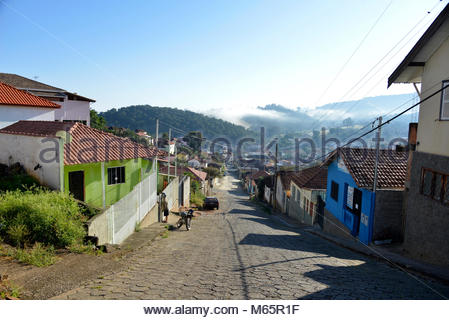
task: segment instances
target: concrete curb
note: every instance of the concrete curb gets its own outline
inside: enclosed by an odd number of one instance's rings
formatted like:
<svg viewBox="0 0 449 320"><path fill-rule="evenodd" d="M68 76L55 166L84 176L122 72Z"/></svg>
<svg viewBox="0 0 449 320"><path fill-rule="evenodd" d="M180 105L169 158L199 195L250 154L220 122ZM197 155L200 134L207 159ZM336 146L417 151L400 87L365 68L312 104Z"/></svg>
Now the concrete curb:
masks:
<svg viewBox="0 0 449 320"><path fill-rule="evenodd" d="M397 267L397 266L408 271L412 271L441 280L445 282L449 283L449 270L442 267L422 263L387 250L387 249L371 245L366 247L354 241L343 239L329 235L320 230L309 228L304 230L316 235L324 239L351 250L389 263Z"/></svg>

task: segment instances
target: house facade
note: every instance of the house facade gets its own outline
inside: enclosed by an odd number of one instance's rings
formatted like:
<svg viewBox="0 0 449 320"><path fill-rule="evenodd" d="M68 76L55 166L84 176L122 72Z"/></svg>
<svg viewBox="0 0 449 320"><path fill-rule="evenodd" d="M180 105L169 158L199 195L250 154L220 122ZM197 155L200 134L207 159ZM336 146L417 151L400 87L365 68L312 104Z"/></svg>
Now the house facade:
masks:
<svg viewBox="0 0 449 320"><path fill-rule="evenodd" d="M325 201L326 197L327 177L327 168L325 167L315 166L317 167L308 168L300 171L291 176L290 189L290 197L288 213L289 216L305 224L314 225L317 219L317 210L319 201Z"/></svg>
<svg viewBox="0 0 449 320"><path fill-rule="evenodd" d="M77 199L85 202L96 207L102 208L114 204L126 195L141 181L152 173L154 169L152 159L157 155L164 156L166 152L158 151L154 148L146 148L130 141L89 127L81 123L49 121L20 121L0 130L0 163L8 165L17 162L21 163L29 174L37 179L41 184L66 193L70 193Z"/></svg>
<svg viewBox="0 0 449 320"><path fill-rule="evenodd" d="M412 157L410 171L410 178L407 182L404 213L404 249L414 258L435 264L449 266L449 239L447 232L449 224L449 93L449 72L449 5L447 5L388 79L389 86L395 83L401 83L422 84L419 94L421 99L415 151L411 153Z"/></svg>
<svg viewBox="0 0 449 320"><path fill-rule="evenodd" d="M89 126L90 126L90 103L96 102L95 100L81 96L63 89L55 87L30 79L14 74L4 73L0 73L0 81L15 88L56 103L61 107L54 110L54 115L51 119L33 118L28 117L24 114L17 120L34 120L67 121L79 121ZM3 118L0 114L0 119L4 119Z"/></svg>
<svg viewBox="0 0 449 320"><path fill-rule="evenodd" d="M288 211L290 198L289 199L290 189L290 185L291 177L296 173L287 171L281 171L277 173L275 180L275 201L274 199L275 206L280 212L285 213Z"/></svg>
<svg viewBox="0 0 449 320"><path fill-rule="evenodd" d="M55 103L28 93L22 90L17 89L2 82L0 82L0 129L8 126L20 120L31 120L50 121L54 121L56 117L55 115L57 110L58 110L62 107Z"/></svg>
<svg viewBox="0 0 449 320"><path fill-rule="evenodd" d="M407 167L407 153L393 150L379 150L377 191L373 192L376 150L372 149L346 148L339 148L331 154L324 164L328 166L326 198L324 214L323 230L329 233L350 238L358 238L361 242L368 244L376 240L393 240L400 241L402 236L402 203Z"/></svg>

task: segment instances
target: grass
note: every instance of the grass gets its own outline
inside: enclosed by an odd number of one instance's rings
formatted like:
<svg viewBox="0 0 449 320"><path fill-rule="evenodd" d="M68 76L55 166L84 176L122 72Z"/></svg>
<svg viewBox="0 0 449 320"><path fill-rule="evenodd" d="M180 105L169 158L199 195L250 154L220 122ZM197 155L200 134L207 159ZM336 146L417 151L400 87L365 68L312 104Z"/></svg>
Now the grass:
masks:
<svg viewBox="0 0 449 320"><path fill-rule="evenodd" d="M95 255L97 256L103 254L103 251L101 250L97 250L97 249L94 245L90 244L85 245L83 244L76 243L68 247L68 250L73 253L78 254L86 254Z"/></svg>
<svg viewBox="0 0 449 320"><path fill-rule="evenodd" d="M0 254L12 257L18 261L26 264L33 265L39 267L45 267L54 264L58 259L55 254L53 247L46 247L39 243L37 243L31 248L27 248L23 249L19 248L15 248L7 250L1 248Z"/></svg>
<svg viewBox="0 0 449 320"><path fill-rule="evenodd" d="M165 230L161 237L165 239L166 237L167 239L169 235L169 231L167 230Z"/></svg>
<svg viewBox="0 0 449 320"><path fill-rule="evenodd" d="M20 289L12 284L8 280L4 280L0 279L0 300L4 300L9 299L7 300L18 299L20 298Z"/></svg>
<svg viewBox="0 0 449 320"><path fill-rule="evenodd" d="M136 223L135 228L134 232L135 231L136 232L140 232L141 230L141 224L140 223Z"/></svg>
<svg viewBox="0 0 449 320"><path fill-rule="evenodd" d="M4 238L6 243L21 247L39 242L48 246L53 246L59 248L64 248L75 243L81 243L85 235L84 224L86 217L82 214L77 202L70 196L57 192L46 190L39 188L25 191L10 191L0 194L0 236Z"/></svg>

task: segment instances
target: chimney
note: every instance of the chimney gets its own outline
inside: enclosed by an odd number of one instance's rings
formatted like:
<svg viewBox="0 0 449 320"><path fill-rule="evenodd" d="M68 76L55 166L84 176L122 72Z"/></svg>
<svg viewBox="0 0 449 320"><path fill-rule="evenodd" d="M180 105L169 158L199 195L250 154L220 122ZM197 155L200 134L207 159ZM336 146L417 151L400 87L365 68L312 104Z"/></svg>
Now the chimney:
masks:
<svg viewBox="0 0 449 320"><path fill-rule="evenodd" d="M414 151L416 150L417 138L418 123L410 123L409 126L408 142L409 148L410 151Z"/></svg>
<svg viewBox="0 0 449 320"><path fill-rule="evenodd" d="M417 137L418 123L410 123L409 125L408 144L408 148L409 152L407 164L407 171L405 179L405 184L406 188L408 188L410 184L411 172L412 161L413 157L413 153L416 149L417 141Z"/></svg>

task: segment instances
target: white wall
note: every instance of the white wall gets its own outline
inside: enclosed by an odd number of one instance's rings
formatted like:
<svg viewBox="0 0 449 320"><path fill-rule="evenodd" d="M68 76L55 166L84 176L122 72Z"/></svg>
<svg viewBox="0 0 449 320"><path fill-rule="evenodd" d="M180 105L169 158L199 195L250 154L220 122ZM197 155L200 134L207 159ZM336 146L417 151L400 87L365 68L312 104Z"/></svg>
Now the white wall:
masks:
<svg viewBox="0 0 449 320"><path fill-rule="evenodd" d="M50 121L55 121L55 110L59 109L36 107L14 106L10 106L0 105L0 129L8 126L20 120Z"/></svg>
<svg viewBox="0 0 449 320"><path fill-rule="evenodd" d="M449 156L449 121L439 121L441 101L441 92L423 103L420 107L418 131L418 140L417 151L441 155L444 156ZM448 38L426 63L423 74L422 79L421 99L425 98L430 94L435 91L442 88L442 80L449 80L449 40Z"/></svg>
<svg viewBox="0 0 449 320"><path fill-rule="evenodd" d="M54 189L60 189L61 183L59 156L59 152L53 151L55 150L59 150L59 145L62 141L56 138L51 141L43 142L43 137L36 137L15 135L3 134L0 133L0 164L11 165L18 162L24 167L28 174L34 177L42 184ZM46 149L54 149L51 151L47 151L43 153L44 160L40 155L42 151ZM35 170L34 168L39 165L41 168ZM50 160L54 160L49 163L45 163ZM54 145L56 141L58 145Z"/></svg>
<svg viewBox="0 0 449 320"><path fill-rule="evenodd" d="M65 99L64 102L54 102L61 105L61 109L57 109L55 113L55 119L59 121L68 120L87 121L87 125L90 125L90 102L86 101L71 100Z"/></svg>

